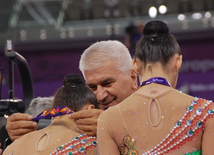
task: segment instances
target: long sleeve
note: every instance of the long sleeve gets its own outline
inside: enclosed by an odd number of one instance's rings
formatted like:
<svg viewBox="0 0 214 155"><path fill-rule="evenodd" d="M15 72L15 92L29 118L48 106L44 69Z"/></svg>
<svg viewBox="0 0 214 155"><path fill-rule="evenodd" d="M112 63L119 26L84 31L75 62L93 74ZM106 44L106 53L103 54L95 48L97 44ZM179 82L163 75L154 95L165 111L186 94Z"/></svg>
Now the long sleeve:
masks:
<svg viewBox="0 0 214 155"><path fill-rule="evenodd" d="M111 128L112 124L108 124L111 123L109 122L114 123L110 121L112 120L108 118L108 111L104 111L100 116L98 120L98 128L97 135L98 147L98 151L99 155L120 155L120 153L118 147L111 134Z"/></svg>

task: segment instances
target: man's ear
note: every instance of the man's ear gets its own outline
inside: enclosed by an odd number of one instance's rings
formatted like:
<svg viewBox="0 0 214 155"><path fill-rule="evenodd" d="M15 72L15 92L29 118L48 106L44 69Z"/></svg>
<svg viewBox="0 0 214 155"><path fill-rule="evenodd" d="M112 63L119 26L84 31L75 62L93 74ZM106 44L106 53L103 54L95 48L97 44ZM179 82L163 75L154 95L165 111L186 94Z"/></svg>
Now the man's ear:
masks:
<svg viewBox="0 0 214 155"><path fill-rule="evenodd" d="M136 90L137 88L137 75L133 69L131 70L130 71L131 76L130 74L131 77L131 86L132 90Z"/></svg>

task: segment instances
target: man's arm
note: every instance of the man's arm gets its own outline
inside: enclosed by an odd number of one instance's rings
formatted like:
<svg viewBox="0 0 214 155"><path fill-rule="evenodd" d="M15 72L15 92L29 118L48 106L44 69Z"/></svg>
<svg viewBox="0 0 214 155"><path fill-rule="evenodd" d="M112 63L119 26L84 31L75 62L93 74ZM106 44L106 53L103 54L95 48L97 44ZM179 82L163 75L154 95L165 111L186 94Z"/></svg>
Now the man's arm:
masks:
<svg viewBox="0 0 214 155"><path fill-rule="evenodd" d="M15 113L7 118L7 122L6 129L12 141L16 140L17 139L25 134L38 129L38 125L37 122L31 121L33 117L31 115L27 114L19 113Z"/></svg>
<svg viewBox="0 0 214 155"><path fill-rule="evenodd" d="M86 110L82 110L74 113L69 116L69 118L74 119L75 123L76 123L80 133L85 133L90 136L96 136L97 132L97 123L99 115L103 112L103 110L95 109L90 109Z"/></svg>

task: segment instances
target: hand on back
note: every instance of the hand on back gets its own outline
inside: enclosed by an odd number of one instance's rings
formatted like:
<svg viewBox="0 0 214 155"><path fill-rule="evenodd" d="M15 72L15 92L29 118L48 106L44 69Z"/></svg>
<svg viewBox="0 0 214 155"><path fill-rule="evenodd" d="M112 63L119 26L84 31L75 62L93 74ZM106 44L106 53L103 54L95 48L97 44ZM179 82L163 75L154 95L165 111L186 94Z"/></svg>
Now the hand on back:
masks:
<svg viewBox="0 0 214 155"><path fill-rule="evenodd" d="M98 118L101 113L102 111L103 113L103 110L97 109L91 109L89 110L82 110L74 113L69 116L69 118L74 119L75 123L76 123L78 128L80 132L80 133L84 134L85 133L90 136L96 136L97 132L97 124Z"/></svg>

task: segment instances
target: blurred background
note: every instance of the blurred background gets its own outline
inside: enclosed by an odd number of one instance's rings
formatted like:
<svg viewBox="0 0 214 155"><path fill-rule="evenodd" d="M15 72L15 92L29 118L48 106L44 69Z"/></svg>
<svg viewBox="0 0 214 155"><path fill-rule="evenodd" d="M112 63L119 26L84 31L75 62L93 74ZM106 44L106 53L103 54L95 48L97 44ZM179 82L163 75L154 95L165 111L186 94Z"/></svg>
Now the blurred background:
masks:
<svg viewBox="0 0 214 155"><path fill-rule="evenodd" d="M0 0L0 65L4 70L0 78L2 82L2 99L8 99L8 61L4 54L5 50L6 40L12 40L13 45L13 49L23 56L28 62L32 75L35 97L41 96L42 97L53 95L62 84L62 80L64 76L70 73L76 73L81 74L78 68L81 53L89 46L96 41L111 39L116 39L122 41L129 49L133 56L135 44L141 35L142 30L145 24L151 20L162 20L168 24L171 32L176 38L180 45L183 58L183 62L177 86L178 89L194 96L206 98L212 100L214 99L214 28L214 0ZM23 97L21 80L18 69L14 66L14 86L15 90L14 94L15 98L22 99Z"/></svg>

